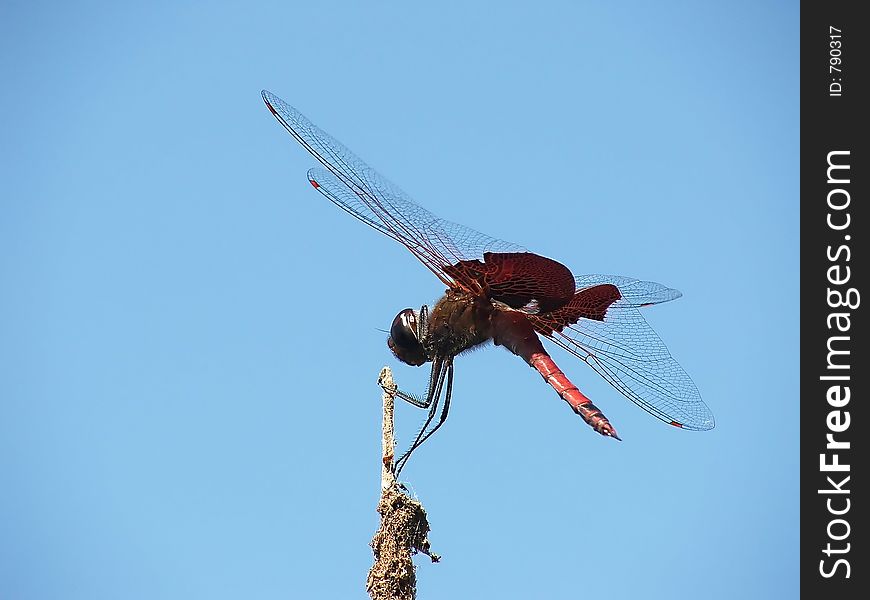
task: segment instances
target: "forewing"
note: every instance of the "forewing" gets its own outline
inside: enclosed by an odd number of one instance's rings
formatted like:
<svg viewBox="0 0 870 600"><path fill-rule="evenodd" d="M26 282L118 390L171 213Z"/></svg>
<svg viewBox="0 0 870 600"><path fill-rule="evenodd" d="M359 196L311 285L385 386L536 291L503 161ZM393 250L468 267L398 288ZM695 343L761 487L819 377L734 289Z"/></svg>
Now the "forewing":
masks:
<svg viewBox="0 0 870 600"><path fill-rule="evenodd" d="M278 120L327 170L313 169L309 172L309 181L329 199L354 216L404 245L446 284L455 283L467 288L473 287L474 283L466 278L460 269L448 274L449 267L464 261L471 261L482 258L486 252L526 252L521 247L501 241L455 223L439 218L417 204L397 186L379 174L339 142L313 124L297 110L266 90L261 93L267 105Z"/></svg>
<svg viewBox="0 0 870 600"><path fill-rule="evenodd" d="M640 407L669 424L691 430L707 430L713 428L715 423L712 413L702 399L693 381L672 356L662 341L641 315L639 308L679 298L680 292L655 283L615 276L588 275L576 278L578 294L598 286L615 286L619 291L619 299L611 299L602 319L579 317L573 321L563 312L571 308L571 303L564 308L561 314L529 315L530 319L537 331L585 362L614 387Z"/></svg>

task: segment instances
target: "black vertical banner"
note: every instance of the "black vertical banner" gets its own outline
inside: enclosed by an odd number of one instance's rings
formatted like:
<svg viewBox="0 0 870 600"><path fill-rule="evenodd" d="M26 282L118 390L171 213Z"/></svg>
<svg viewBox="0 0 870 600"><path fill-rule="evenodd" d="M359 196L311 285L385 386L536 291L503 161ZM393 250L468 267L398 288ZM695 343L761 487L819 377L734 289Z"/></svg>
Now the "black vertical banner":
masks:
<svg viewBox="0 0 870 600"><path fill-rule="evenodd" d="M859 2L826 2L816 1L801 4L801 402L801 592L808 598L865 598L870 588L870 565L867 545L870 539L865 529L868 495L858 491L870 485L864 463L857 458L870 452L867 403L870 398L870 357L867 352L867 314L870 293L865 286L868 267L866 237L870 235L868 184L867 121L870 116L870 100L865 89L870 67L866 50L870 32L870 22L858 17Z"/></svg>

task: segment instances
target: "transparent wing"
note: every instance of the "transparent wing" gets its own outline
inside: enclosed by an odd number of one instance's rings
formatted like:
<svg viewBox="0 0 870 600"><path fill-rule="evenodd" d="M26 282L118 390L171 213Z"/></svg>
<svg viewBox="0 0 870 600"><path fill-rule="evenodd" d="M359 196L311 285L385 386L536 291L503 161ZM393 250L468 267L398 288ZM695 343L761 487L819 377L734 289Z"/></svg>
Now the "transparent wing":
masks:
<svg viewBox="0 0 870 600"><path fill-rule="evenodd" d="M449 267L461 262L481 259L485 253L526 253L522 247L495 239L461 225L439 218L417 204L397 186L378 173L339 142L316 126L297 110L266 90L261 93L269 109L290 134L326 168L309 171L309 181L324 195L347 212L404 245L446 284L474 285L472 281L465 281L461 272L448 273Z"/></svg>
<svg viewBox="0 0 870 600"><path fill-rule="evenodd" d="M588 275L575 278L578 290L573 300L560 310L549 314L528 316L537 331L585 362L615 388L643 409L671 425L694 430L709 430L716 424L712 413L702 399L693 381L672 356L665 345L641 315L640 308L681 297L679 292L656 283L616 276ZM605 290L614 285L620 292L608 299L602 318L585 318L584 314L602 315L588 310L587 296L603 296L596 290Z"/></svg>

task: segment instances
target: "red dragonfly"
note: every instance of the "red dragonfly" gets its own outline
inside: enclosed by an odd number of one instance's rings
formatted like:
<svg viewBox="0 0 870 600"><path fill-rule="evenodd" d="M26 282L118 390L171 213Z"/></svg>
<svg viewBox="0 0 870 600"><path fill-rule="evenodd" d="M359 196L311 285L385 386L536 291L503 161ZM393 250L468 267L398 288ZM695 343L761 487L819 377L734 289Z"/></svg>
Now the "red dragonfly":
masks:
<svg viewBox="0 0 870 600"><path fill-rule="evenodd" d="M709 430L715 421L693 382L641 315L640 308L676 299L682 293L659 284L618 276L574 275L563 264L433 215L283 100L265 90L261 93L268 108L289 133L325 167L308 170L310 184L343 210L408 248L448 289L431 310L425 305L418 311L408 308L398 313L391 326L387 345L400 361L415 366L432 363L427 391L422 398L394 389L396 396L430 413L410 449L395 463L398 474L413 451L438 429L447 417L452 391L454 357L490 340L526 360L587 424L602 435L620 439L605 415L568 379L543 348L541 335L583 361L632 402L670 425L690 430ZM445 398L438 420L433 425L442 394Z"/></svg>

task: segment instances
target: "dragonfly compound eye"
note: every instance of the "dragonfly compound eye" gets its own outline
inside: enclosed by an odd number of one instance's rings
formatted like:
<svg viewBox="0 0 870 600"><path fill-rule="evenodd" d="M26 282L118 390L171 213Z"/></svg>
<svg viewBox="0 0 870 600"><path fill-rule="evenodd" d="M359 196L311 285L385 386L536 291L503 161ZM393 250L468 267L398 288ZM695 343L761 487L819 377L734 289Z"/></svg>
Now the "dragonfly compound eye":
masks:
<svg viewBox="0 0 870 600"><path fill-rule="evenodd" d="M405 309L395 317L391 326L388 346L398 359L409 365L418 366L426 362L424 349L418 337L417 314L411 309Z"/></svg>

